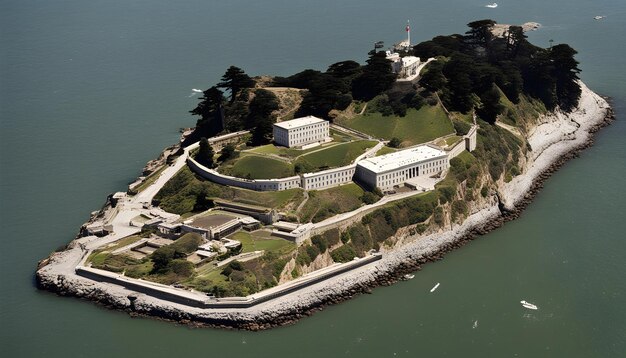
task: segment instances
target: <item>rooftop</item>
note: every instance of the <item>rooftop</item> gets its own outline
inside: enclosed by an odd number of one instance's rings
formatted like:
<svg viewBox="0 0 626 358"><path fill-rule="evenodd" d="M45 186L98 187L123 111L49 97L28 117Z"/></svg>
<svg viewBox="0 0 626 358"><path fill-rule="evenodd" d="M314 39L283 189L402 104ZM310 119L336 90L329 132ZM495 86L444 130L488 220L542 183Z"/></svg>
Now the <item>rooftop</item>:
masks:
<svg viewBox="0 0 626 358"><path fill-rule="evenodd" d="M420 58L419 57L411 56L406 56L402 58L403 64L406 66L416 63L418 63L420 62Z"/></svg>
<svg viewBox="0 0 626 358"><path fill-rule="evenodd" d="M277 123L273 124L276 126L287 130L296 128L312 124L324 122L326 121L322 119L312 116L306 116L308 117L303 117Z"/></svg>
<svg viewBox="0 0 626 358"><path fill-rule="evenodd" d="M412 164L432 159L437 157L446 156L446 153L442 150L426 145L422 145L420 146L396 152L363 160L358 162L358 165L376 173L381 173L393 170Z"/></svg>

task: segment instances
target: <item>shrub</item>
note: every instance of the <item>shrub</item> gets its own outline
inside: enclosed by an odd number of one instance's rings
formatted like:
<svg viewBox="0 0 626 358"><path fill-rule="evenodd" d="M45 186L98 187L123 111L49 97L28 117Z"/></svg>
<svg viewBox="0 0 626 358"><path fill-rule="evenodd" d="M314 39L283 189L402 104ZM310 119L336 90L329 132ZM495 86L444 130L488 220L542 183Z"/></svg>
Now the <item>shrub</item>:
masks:
<svg viewBox="0 0 626 358"><path fill-rule="evenodd" d="M310 245L305 245L305 247L307 254L311 260L311 262L315 260L320 253L320 249L316 246Z"/></svg>
<svg viewBox="0 0 626 358"><path fill-rule="evenodd" d="M351 226L349 230L351 240L351 244L353 245L356 252L360 255L362 255L373 247L373 241L369 233L365 227L361 224L356 224Z"/></svg>
<svg viewBox="0 0 626 358"><path fill-rule="evenodd" d="M228 143L222 148L220 156L218 159L219 161L223 162L236 157L238 156L238 154L235 149L235 145L232 143Z"/></svg>
<svg viewBox="0 0 626 358"><path fill-rule="evenodd" d="M320 235L315 235L311 240L313 245L318 248L319 252L322 253L326 251L328 247L328 242L326 238Z"/></svg>
<svg viewBox="0 0 626 358"><path fill-rule="evenodd" d="M174 259L175 251L172 247L164 246L154 251L151 256L151 259L154 265L151 273L163 273L167 272L170 261Z"/></svg>
<svg viewBox="0 0 626 358"><path fill-rule="evenodd" d="M354 249L351 244L347 244L340 247L332 251L331 252L331 256L333 260L333 261L342 263L351 261L354 257L358 256L357 255Z"/></svg>
<svg viewBox="0 0 626 358"><path fill-rule="evenodd" d="M371 204L375 203L381 198L372 192L368 192L370 191L366 192L360 198L363 203L367 204Z"/></svg>
<svg viewBox="0 0 626 358"><path fill-rule="evenodd" d="M193 233L187 233L181 237L173 243L166 246L175 250L176 252L186 254L190 254L197 250L198 246L202 243L202 238L199 234Z"/></svg>
<svg viewBox="0 0 626 358"><path fill-rule="evenodd" d="M456 188L451 186L442 186L437 189L437 192L440 200L442 204L444 204L452 200L456 192Z"/></svg>
<svg viewBox="0 0 626 358"><path fill-rule="evenodd" d="M487 186L483 186L481 189L481 195L483 198L487 197L488 193L488 188Z"/></svg>
<svg viewBox="0 0 626 358"><path fill-rule="evenodd" d="M471 128L471 125L465 122L460 121L456 120L452 120L453 124L455 130L457 134L462 136L467 134Z"/></svg>
<svg viewBox="0 0 626 358"><path fill-rule="evenodd" d="M340 233L338 229L332 229L323 233L322 236L326 239L326 243L327 241L329 247L336 245L340 240Z"/></svg>
<svg viewBox="0 0 626 358"><path fill-rule="evenodd" d="M394 137L389 141L388 146L394 148L398 148L400 146L401 142L399 138L395 137Z"/></svg>
<svg viewBox="0 0 626 358"><path fill-rule="evenodd" d="M184 259L176 259L171 261L169 265L169 269L177 275L184 277L189 277L193 275L194 271L194 265L190 262Z"/></svg>

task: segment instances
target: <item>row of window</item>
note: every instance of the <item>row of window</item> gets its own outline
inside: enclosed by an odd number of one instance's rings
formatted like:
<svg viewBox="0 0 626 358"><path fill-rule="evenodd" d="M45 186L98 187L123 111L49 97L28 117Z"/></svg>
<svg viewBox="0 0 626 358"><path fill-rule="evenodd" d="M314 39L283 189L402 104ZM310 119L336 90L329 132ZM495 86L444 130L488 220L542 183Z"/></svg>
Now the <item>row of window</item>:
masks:
<svg viewBox="0 0 626 358"><path fill-rule="evenodd" d="M336 173L332 173L327 175L311 178L305 187L310 188L318 188L325 187L329 185L338 184L346 182L351 180L354 174L354 170L351 171L344 171Z"/></svg>
<svg viewBox="0 0 626 358"><path fill-rule="evenodd" d="M423 165L410 168L382 175L377 179L377 187L386 187L398 184L408 179L422 175L435 173L443 170L445 168L443 166L446 160L437 160L430 162L426 163Z"/></svg>

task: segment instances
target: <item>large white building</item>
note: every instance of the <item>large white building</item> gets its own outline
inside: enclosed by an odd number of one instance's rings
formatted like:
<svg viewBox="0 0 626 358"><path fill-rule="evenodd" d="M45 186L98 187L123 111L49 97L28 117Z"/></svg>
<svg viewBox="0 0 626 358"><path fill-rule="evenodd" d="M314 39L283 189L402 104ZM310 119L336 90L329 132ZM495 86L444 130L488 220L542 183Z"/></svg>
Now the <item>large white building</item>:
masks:
<svg viewBox="0 0 626 358"><path fill-rule="evenodd" d="M288 147L301 147L313 143L323 142L330 138L329 127L329 122L325 120L312 116L308 116L287 121L276 123L273 126L273 132L274 140L276 144Z"/></svg>
<svg viewBox="0 0 626 358"><path fill-rule="evenodd" d="M392 190L395 187L401 186L409 179L420 176L432 176L449 168L449 160L446 151L427 145L420 146L388 154L359 161L356 168L355 176L360 181L371 188L378 188L384 191Z"/></svg>
<svg viewBox="0 0 626 358"><path fill-rule="evenodd" d="M413 56L407 56L401 57L398 53L387 51L386 58L391 61L392 72L397 74L399 79L409 79L413 78L417 76L417 71L420 64L420 58Z"/></svg>

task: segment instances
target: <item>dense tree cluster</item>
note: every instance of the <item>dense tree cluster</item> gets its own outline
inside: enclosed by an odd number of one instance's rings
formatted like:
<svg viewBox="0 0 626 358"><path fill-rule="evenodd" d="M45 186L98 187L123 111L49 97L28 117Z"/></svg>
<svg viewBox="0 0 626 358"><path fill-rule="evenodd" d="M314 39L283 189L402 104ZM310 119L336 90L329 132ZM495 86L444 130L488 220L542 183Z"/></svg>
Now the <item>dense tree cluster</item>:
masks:
<svg viewBox="0 0 626 358"><path fill-rule="evenodd" d="M413 54L422 58L445 56L447 60L434 62L420 80L420 85L428 91L440 93L442 100L448 109L466 113L475 108L478 115L491 124L504 109L500 104L500 90L514 103L518 103L521 92L541 100L551 110L557 107L565 111L571 111L577 105L580 95L580 87L577 82L579 70L578 63L574 58L576 51L564 44L545 49L529 44L520 26L510 26L503 37L493 36L492 29L496 23L492 20L480 20L468 24L470 29L463 35L438 36L429 41L423 42L414 47Z"/></svg>
<svg viewBox="0 0 626 358"><path fill-rule="evenodd" d="M214 86L204 91L199 103L190 113L199 117L195 132L185 140L185 145L192 143L203 137L211 137L223 131L231 132L248 129L253 131L253 141L258 144L266 143L271 138L272 124L275 120L272 116L272 112L279 109L278 100L272 92L261 89L254 90L255 81L241 69L235 66L230 66L222 77L221 82ZM226 89L229 93L228 102L220 88Z"/></svg>
<svg viewBox="0 0 626 358"><path fill-rule="evenodd" d="M396 78L391 69L390 62L386 57L385 52L371 52L366 65L362 66L356 62L351 60L338 62L329 66L326 72L308 69L288 77L276 77L273 85L281 87L293 87L308 90L295 116L301 116L312 115L323 118L330 119L329 114L332 109L343 110L348 107L353 100L370 100L391 88Z"/></svg>
<svg viewBox="0 0 626 358"><path fill-rule="evenodd" d="M487 19L469 23L467 32L462 35L438 36L414 46L411 54L422 58L441 57L423 70L418 86L399 85L384 51L371 51L365 65L349 60L330 65L325 72L308 69L288 77L276 77L271 85L278 87L292 87L306 90L301 103L295 114L296 117L311 115L331 120L331 110L345 110L354 100L369 101L368 111L375 111L387 115L404 116L409 108L419 109L423 104L435 105L440 99L449 110L466 113L473 110L485 121L492 123L506 109L501 104L501 94L505 95L512 103L519 103L521 93L541 100L550 111L558 107L567 112L573 110L578 102L581 91L577 81L579 72L578 63L574 58L576 51L564 44L545 49L530 44L520 26L510 26L502 36L495 36L492 31L497 22ZM255 88L255 81L238 67L230 66L217 85L205 90L197 106L189 112L199 117L196 130L185 144L226 131L253 130L252 144L264 144L271 140L273 114L279 107L279 101L272 92ZM227 99L221 89L228 91Z"/></svg>

